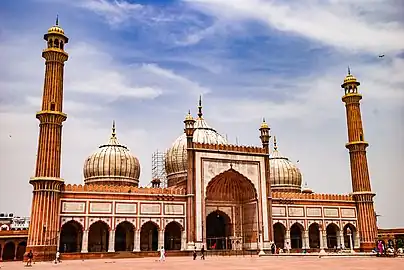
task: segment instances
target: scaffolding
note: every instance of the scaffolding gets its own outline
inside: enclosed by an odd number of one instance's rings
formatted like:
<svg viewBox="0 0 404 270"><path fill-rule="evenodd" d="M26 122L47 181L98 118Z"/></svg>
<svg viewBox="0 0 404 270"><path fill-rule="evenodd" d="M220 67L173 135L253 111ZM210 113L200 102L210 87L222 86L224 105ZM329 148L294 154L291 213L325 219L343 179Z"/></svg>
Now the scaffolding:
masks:
<svg viewBox="0 0 404 270"><path fill-rule="evenodd" d="M152 181L158 179L160 180L160 187L167 187L167 182L165 168L165 157L166 153L158 150L152 154ZM150 182L150 186L151 184L153 182Z"/></svg>

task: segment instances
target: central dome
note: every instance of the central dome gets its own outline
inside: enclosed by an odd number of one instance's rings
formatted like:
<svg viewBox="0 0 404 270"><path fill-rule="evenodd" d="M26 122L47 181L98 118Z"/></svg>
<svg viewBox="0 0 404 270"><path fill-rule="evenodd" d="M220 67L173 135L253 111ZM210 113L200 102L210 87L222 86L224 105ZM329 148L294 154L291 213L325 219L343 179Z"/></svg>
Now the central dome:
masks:
<svg viewBox="0 0 404 270"><path fill-rule="evenodd" d="M168 150L165 157L165 168L167 176L167 182L169 187L180 184L181 182L186 181L188 164L187 157L187 141L185 133L184 133L176 139L172 145ZM195 122L194 126L195 130L193 136L193 142L212 144L227 144L227 140L214 129L207 124L203 117L202 110L201 100L199 100L199 110L198 117Z"/></svg>
<svg viewBox="0 0 404 270"><path fill-rule="evenodd" d="M131 154L128 148L120 144L116 136L115 129L115 122L113 125L111 137L107 144L101 145L98 150L87 158L85 162L83 171L85 184L121 185L126 186L138 186L140 173L140 164L137 158Z"/></svg>

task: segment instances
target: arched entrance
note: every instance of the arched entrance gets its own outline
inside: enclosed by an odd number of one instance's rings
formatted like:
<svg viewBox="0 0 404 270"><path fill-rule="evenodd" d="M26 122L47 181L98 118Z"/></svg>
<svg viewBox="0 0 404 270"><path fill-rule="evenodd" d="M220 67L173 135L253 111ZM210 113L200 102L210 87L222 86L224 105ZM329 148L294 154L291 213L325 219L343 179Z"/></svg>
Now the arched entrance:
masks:
<svg viewBox="0 0 404 270"><path fill-rule="evenodd" d="M24 258L24 254L26 250L27 243L24 241L22 242L20 242L17 247L16 258L18 260L23 260Z"/></svg>
<svg viewBox="0 0 404 270"><path fill-rule="evenodd" d="M116 227L115 232L115 251L133 251L134 245L134 226L129 222L125 221L123 222L122 222Z"/></svg>
<svg viewBox="0 0 404 270"><path fill-rule="evenodd" d="M158 226L154 223L150 221L148 221L141 227L140 238L140 247L141 251L157 251L159 247L158 246Z"/></svg>
<svg viewBox="0 0 404 270"><path fill-rule="evenodd" d="M15 256L15 246L14 242L8 242L4 245L2 259L3 261L7 261L14 260Z"/></svg>
<svg viewBox="0 0 404 270"><path fill-rule="evenodd" d="M333 223L331 223L326 227L327 239L327 247L331 249L334 248L338 247L338 240L339 232L338 234L339 229L337 225Z"/></svg>
<svg viewBox="0 0 404 270"><path fill-rule="evenodd" d="M302 233L304 230L304 229L300 224L296 223L295 223L291 226L290 231L291 249L301 249L302 247Z"/></svg>
<svg viewBox="0 0 404 270"><path fill-rule="evenodd" d="M320 248L320 229L318 224L316 223L312 223L309 227L309 248L316 249L316 248Z"/></svg>
<svg viewBox="0 0 404 270"><path fill-rule="evenodd" d="M222 211L216 211L209 214L206 219L206 226L207 248L210 249L213 247L216 249L231 249L231 242L229 238L232 234L232 225L230 221L230 217Z"/></svg>
<svg viewBox="0 0 404 270"><path fill-rule="evenodd" d="M82 241L83 229L82 225L79 222L72 220L63 225L61 229L60 238L59 250L61 253L80 252L81 250Z"/></svg>
<svg viewBox="0 0 404 270"><path fill-rule="evenodd" d="M101 221L97 221L91 225L89 229L88 242L88 251L91 252L107 252L108 250L109 238L109 227L105 222Z"/></svg>
<svg viewBox="0 0 404 270"><path fill-rule="evenodd" d="M164 240L165 250L181 250L181 239L182 229L180 225L176 222L173 221L166 225L164 235Z"/></svg>
<svg viewBox="0 0 404 270"><path fill-rule="evenodd" d="M284 225L278 222L273 225L274 237L274 241L277 248L281 248L284 249L284 245L286 229Z"/></svg>
<svg viewBox="0 0 404 270"><path fill-rule="evenodd" d="M345 247L349 249L351 248L351 243L350 243L352 240L352 244L354 248L355 246L356 229L353 225L349 223L345 225L343 230L344 236L344 243ZM351 235L349 237L348 232L348 227ZM351 240L350 238L351 236Z"/></svg>
<svg viewBox="0 0 404 270"><path fill-rule="evenodd" d="M206 214L205 240L208 249L213 247L217 249L224 249L241 248L243 244L245 248L258 248L258 241L261 228L258 223L257 198L257 193L255 188L250 180L235 170L231 168L221 173L210 180L206 188L205 204ZM235 243L234 248L231 243ZM222 210L223 205L226 205Z"/></svg>

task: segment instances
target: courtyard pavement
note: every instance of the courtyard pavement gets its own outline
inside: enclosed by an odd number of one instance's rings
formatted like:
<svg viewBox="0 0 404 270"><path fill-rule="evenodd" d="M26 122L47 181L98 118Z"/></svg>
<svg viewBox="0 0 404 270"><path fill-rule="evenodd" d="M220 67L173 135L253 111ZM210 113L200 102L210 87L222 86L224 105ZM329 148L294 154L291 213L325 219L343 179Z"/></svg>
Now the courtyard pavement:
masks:
<svg viewBox="0 0 404 270"><path fill-rule="evenodd" d="M168 257L165 262L158 262L156 258L114 259L98 259L82 261L78 260L64 261L59 264L55 264L48 262L40 262L36 263L31 267L24 267L23 262L4 262L0 264L2 270L26 269L35 270L33 269L50 270L85 270L89 269L106 270L131 270L136 269L147 270L156 269L197 270L201 269L218 270L228 270L274 269L279 270L288 269L303 270L307 269L314 270L331 270L335 269L364 270L374 269L393 270L397 270L404 269L404 258L386 258L364 257L346 257L342 258L328 257L321 258L315 257L247 257L207 257L205 261L198 259L193 261L191 257Z"/></svg>

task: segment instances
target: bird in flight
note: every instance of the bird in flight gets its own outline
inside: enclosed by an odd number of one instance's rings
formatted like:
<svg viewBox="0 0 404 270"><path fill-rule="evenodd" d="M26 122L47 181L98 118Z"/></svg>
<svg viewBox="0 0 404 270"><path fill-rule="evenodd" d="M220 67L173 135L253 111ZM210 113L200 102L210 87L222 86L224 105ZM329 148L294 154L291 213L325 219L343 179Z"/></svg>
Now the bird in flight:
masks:
<svg viewBox="0 0 404 270"><path fill-rule="evenodd" d="M379 58L381 58L385 56L386 55L383 54L379 55Z"/></svg>

